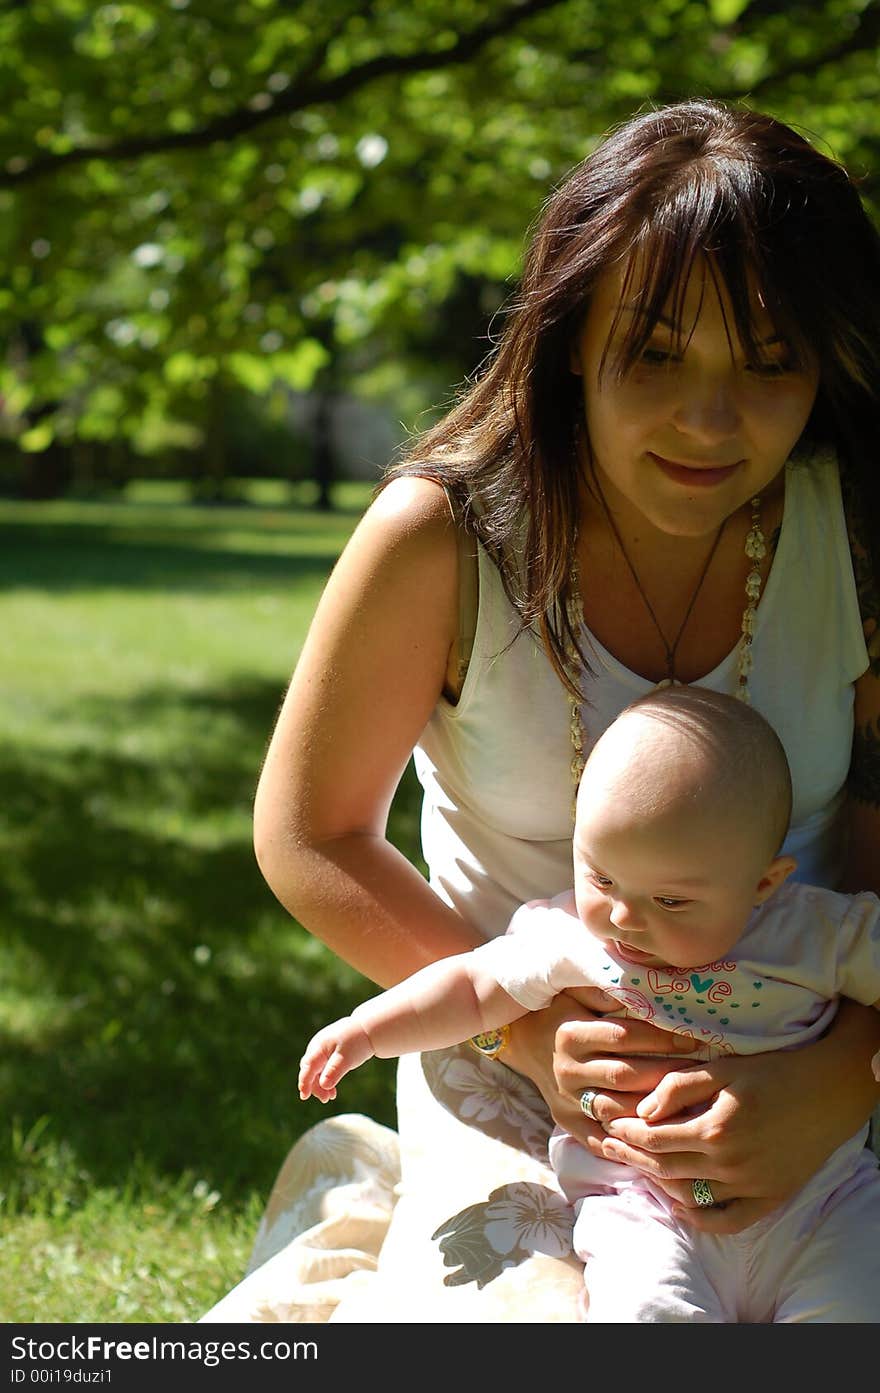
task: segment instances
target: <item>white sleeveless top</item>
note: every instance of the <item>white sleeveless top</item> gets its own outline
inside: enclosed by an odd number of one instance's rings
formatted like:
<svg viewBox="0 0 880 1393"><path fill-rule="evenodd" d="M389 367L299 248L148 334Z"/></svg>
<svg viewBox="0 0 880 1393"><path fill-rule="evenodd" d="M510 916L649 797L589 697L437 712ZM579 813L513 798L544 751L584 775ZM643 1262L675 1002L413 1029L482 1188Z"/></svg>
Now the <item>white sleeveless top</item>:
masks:
<svg viewBox="0 0 880 1393"><path fill-rule="evenodd" d="M423 789L422 848L434 890L489 938L503 932L516 908L527 899L552 897L572 884L571 817L573 790L568 696L533 632L519 633L519 619L505 596L497 569L479 547L479 605L473 650L458 704L441 699L420 738L413 760ZM758 608L749 685L752 705L771 722L784 745L791 769L795 804L785 850L799 859L796 879L835 888L843 865L841 813L852 745L854 683L868 666L836 463L831 458L786 467L784 513L779 542ZM587 631L594 673L582 713L587 749L627 704L656 685L625 668ZM737 647L711 672L694 684L725 693L737 690Z"/></svg>

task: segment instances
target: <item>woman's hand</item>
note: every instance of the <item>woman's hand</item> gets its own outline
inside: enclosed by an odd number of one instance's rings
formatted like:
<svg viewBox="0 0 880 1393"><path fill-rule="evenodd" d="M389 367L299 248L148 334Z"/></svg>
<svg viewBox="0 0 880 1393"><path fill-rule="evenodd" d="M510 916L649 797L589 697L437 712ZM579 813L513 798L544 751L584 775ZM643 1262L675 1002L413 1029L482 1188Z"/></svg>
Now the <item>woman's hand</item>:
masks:
<svg viewBox="0 0 880 1393"><path fill-rule="evenodd" d="M606 1018L605 1013L621 1009L618 1002L597 988L575 988L559 994L546 1009L528 1014L514 1023L503 1061L532 1080L542 1094L555 1121L599 1157L606 1137L603 1127L589 1120L580 1107L580 1096L586 1088L603 1089L595 1114L602 1118L635 1117L637 1105L677 1063L669 1054L686 1055L694 1049L693 1041L637 1020Z"/></svg>
<svg viewBox="0 0 880 1393"><path fill-rule="evenodd" d="M574 1106L585 1087L598 1091L592 1107L606 1134L598 1145L589 1138L588 1149L611 1160L633 1165L665 1190L692 1227L715 1233L736 1233L780 1206L818 1170L830 1154L864 1124L877 1094L870 1068L871 1049L876 1047L878 1025L870 1009L845 1000L833 1026L822 1040L797 1050L725 1058L708 1063L674 1064L622 1058L631 1044L634 1029L650 1030L640 1022L599 1020L565 1023L557 1033L556 1075ZM691 1187L695 1178L708 1179L719 1207L697 1207ZM651 1071L662 1072L646 1097L644 1083Z"/></svg>
<svg viewBox="0 0 880 1393"><path fill-rule="evenodd" d="M744 1057L734 1057L669 1072L640 1107L639 1117L610 1116L611 1110L598 1103L597 1114L607 1113L602 1154L608 1159L633 1165L665 1190L676 1203L676 1209L692 1227L719 1234L737 1232L773 1211L809 1180L827 1158L835 1143L830 1142L827 1120L816 1106L815 1094L804 1097L804 1065L797 1052L780 1052ZM693 1196L693 1179L708 1179L717 1206L698 1208Z"/></svg>

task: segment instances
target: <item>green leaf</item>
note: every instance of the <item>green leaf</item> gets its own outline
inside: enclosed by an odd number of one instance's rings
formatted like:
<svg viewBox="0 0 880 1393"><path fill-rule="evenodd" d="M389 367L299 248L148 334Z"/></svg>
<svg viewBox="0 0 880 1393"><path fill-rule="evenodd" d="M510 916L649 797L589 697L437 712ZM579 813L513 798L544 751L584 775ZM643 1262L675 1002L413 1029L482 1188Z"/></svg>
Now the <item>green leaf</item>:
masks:
<svg viewBox="0 0 880 1393"><path fill-rule="evenodd" d="M53 441L54 433L52 425L49 421L45 420L25 431L19 438L18 442L21 449L28 453L39 453L45 451Z"/></svg>

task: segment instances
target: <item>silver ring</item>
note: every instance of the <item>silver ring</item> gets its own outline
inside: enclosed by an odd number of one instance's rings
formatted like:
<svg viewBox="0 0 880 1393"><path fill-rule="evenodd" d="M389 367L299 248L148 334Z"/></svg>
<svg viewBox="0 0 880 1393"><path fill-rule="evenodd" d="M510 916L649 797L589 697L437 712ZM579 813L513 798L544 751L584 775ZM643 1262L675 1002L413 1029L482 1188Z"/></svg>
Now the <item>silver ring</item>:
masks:
<svg viewBox="0 0 880 1393"><path fill-rule="evenodd" d="M595 1090L588 1089L583 1091L580 1097L580 1107L585 1116L594 1122L599 1123L599 1120L595 1114L593 1108L594 1100L598 1096Z"/></svg>
<svg viewBox="0 0 880 1393"><path fill-rule="evenodd" d="M716 1207L718 1203L715 1198L708 1180L702 1179L695 1179L692 1183L692 1192L695 1203L699 1207Z"/></svg>

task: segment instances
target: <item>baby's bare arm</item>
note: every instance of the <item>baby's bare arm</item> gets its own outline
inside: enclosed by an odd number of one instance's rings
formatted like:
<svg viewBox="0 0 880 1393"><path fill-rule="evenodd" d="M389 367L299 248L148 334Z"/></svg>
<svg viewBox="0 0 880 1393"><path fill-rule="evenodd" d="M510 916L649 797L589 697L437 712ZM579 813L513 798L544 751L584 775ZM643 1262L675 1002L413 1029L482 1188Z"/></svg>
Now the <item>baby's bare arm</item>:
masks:
<svg viewBox="0 0 880 1393"><path fill-rule="evenodd" d="M326 1103L336 1096L336 1087L344 1075L372 1057L389 1058L412 1052L438 1049L456 1044L477 1033L516 1020L527 1010L512 998L482 966L479 955L464 953L435 962L383 993L359 1005L350 1016L326 1026L314 1036L307 1047L300 1065L299 1090L302 1099L313 1095Z"/></svg>

